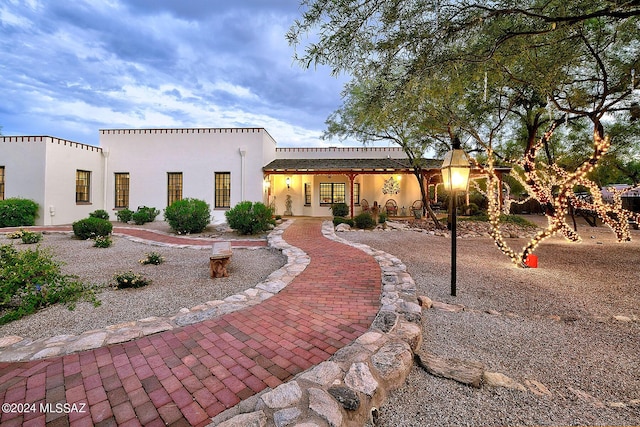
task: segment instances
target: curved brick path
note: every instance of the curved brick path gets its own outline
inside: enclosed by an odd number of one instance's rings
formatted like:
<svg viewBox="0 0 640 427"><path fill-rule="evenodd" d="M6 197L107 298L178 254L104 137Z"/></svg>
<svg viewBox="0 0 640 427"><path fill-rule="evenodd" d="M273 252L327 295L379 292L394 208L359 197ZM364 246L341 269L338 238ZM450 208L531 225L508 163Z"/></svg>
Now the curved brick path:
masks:
<svg viewBox="0 0 640 427"><path fill-rule="evenodd" d="M300 372L327 359L338 349L349 343L368 329L379 308L381 273L378 263L363 251L323 238L320 220L296 220L282 235L288 243L305 251L312 259L306 269L278 294L258 305L213 319L125 343L61 357L22 363L0 363L0 403L34 404L35 413L2 413L0 421L4 425L101 425L207 425L212 417L267 387L275 387ZM83 411L66 414L64 410L56 411L56 403L65 403ZM51 405L43 414L41 405Z"/></svg>

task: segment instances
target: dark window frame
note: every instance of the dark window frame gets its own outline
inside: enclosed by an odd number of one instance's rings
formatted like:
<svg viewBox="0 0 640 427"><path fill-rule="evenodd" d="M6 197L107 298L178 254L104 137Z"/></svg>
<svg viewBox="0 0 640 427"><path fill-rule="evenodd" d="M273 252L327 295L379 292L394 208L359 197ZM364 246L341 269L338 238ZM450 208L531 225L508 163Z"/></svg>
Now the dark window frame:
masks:
<svg viewBox="0 0 640 427"><path fill-rule="evenodd" d="M126 172L118 172L114 174L114 209L125 209L129 208L130 197L130 173Z"/></svg>
<svg viewBox="0 0 640 427"><path fill-rule="evenodd" d="M346 183L332 183L320 183L319 201L321 206L330 206L336 203L346 203Z"/></svg>
<svg viewBox="0 0 640 427"><path fill-rule="evenodd" d="M167 206L170 206L174 201L182 200L183 196L183 172L167 172Z"/></svg>
<svg viewBox="0 0 640 427"><path fill-rule="evenodd" d="M231 172L214 172L214 209L229 209L231 204Z"/></svg>
<svg viewBox="0 0 640 427"><path fill-rule="evenodd" d="M76 204L91 204L91 171L76 169Z"/></svg>

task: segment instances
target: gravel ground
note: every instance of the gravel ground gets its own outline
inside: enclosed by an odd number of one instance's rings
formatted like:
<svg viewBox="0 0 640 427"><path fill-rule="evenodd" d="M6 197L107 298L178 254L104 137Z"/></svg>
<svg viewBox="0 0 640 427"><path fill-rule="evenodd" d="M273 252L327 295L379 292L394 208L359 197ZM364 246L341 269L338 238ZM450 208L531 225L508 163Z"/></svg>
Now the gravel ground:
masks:
<svg viewBox="0 0 640 427"><path fill-rule="evenodd" d="M445 379L437 378L414 366L404 386L390 394L380 412L380 426L505 426L528 425L640 425L640 268L640 232L632 231L634 240L630 243L617 243L613 234L605 227L593 228L581 226L579 230L585 241L581 244L571 244L555 237L542 243L536 252L539 257L539 269L516 269L488 238L458 239L457 297L450 297L450 239L409 231L339 233L347 240L364 243L397 256L405 263L416 282L419 293L438 301L464 305L468 311L454 313L432 310L423 312L424 343L421 350L440 356L484 363L487 371L500 372L523 384L528 380L541 382L549 390L550 395L487 387L476 389ZM612 318L620 315L635 318L636 322L626 323ZM525 240L507 239L514 249L522 247ZM488 314L489 309L501 314Z"/></svg>
<svg viewBox="0 0 640 427"><path fill-rule="evenodd" d="M95 248L92 241L82 241L72 238L72 234L46 234L40 246L52 249L56 259L64 262L63 272L79 276L85 282L101 286L99 297L102 304L96 308L90 303L80 301L73 312L60 305L53 306L34 314L0 327L0 336L15 335L35 339L64 334L79 334L85 331L152 316L171 316L177 314L180 308L189 308L211 300L221 299L253 287L285 263L285 257L278 251L266 248L235 249L228 268L229 277L213 279L209 277L209 250L182 249L154 246L134 242L121 237L113 237L114 245L109 248ZM152 284L144 288L115 290L110 287L113 275L129 270L140 273L152 280ZM163 255L165 262L159 265L140 265L139 260L152 250ZM0 243L5 244L11 241L0 236ZM155 225L154 229L162 229L162 225ZM23 243L15 243L18 248L23 247Z"/></svg>

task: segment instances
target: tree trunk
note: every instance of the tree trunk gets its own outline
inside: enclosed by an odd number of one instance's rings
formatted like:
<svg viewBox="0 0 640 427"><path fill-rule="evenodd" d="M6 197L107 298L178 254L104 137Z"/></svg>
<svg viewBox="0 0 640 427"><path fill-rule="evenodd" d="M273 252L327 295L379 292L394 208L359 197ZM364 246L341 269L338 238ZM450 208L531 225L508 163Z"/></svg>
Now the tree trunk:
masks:
<svg viewBox="0 0 640 427"><path fill-rule="evenodd" d="M441 226L435 214L431 208L429 203L428 196L424 184L424 179L421 166L414 166L414 174L418 181L421 193L421 198L423 205L423 214L428 213L430 218L434 221L436 228L440 228Z"/></svg>

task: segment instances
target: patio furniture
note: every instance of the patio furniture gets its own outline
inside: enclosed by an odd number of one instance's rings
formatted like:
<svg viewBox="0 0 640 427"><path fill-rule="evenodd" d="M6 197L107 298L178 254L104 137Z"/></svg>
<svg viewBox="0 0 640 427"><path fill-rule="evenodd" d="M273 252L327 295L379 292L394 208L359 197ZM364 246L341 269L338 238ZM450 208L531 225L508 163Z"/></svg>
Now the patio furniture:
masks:
<svg viewBox="0 0 640 427"><path fill-rule="evenodd" d="M368 201L365 199L361 199L360 204L362 213L363 212L370 212L370 207Z"/></svg>
<svg viewBox="0 0 640 427"><path fill-rule="evenodd" d="M228 273L226 268L232 255L231 243L227 241L228 242L215 242L212 247L212 253L210 257L210 274L211 278L224 277L228 277Z"/></svg>
<svg viewBox="0 0 640 427"><path fill-rule="evenodd" d="M390 199L386 201L385 206L385 210L388 216L397 216L398 211L398 207L396 202L394 199Z"/></svg>
<svg viewBox="0 0 640 427"><path fill-rule="evenodd" d="M413 202L411 209L415 218L418 219L422 218L423 210L423 205L422 200L417 200Z"/></svg>

